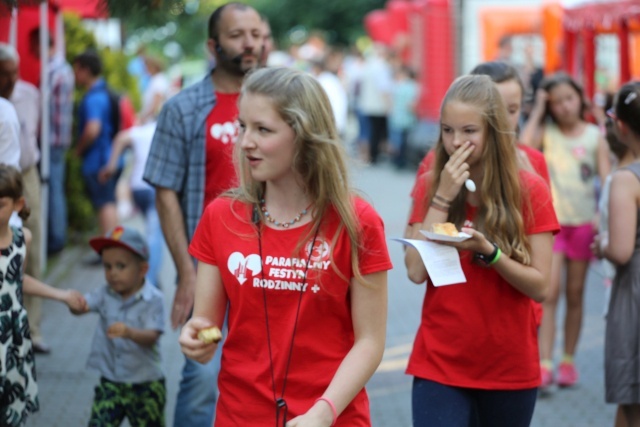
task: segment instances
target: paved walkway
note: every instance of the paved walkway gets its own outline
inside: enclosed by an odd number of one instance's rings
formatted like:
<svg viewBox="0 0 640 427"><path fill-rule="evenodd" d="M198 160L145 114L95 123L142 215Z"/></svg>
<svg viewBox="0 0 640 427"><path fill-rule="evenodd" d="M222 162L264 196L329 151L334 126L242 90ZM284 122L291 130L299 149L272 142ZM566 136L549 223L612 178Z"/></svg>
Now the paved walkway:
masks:
<svg viewBox="0 0 640 427"><path fill-rule="evenodd" d="M37 355L37 369L40 392L41 411L29 419L28 426L57 427L86 426L93 397L93 388L97 381L97 374L84 369L97 319L96 315L72 316L62 304L46 301L44 305L45 320L42 329L53 350L49 356ZM403 374L418 322L425 287L412 285L406 278L400 244L388 242L395 268L389 274L389 314L387 347L383 362L368 385L374 427L407 427L411 426L410 403L411 378ZM589 276L586 295L584 327L577 362L581 375L581 382L577 387L567 390L554 390L549 397L539 398L534 417L533 427L611 427L615 407L603 404L603 339L604 323L601 315L603 290L595 268ZM355 181L384 218L388 238L402 236L408 203L408 194L413 178L413 173L398 173L383 166L356 170ZM60 257L49 275L49 282L60 287L70 287L85 292L104 283L100 267L86 267L79 260L91 250L87 247L69 249ZM177 332L169 331L161 338L168 393L167 416L170 425L183 358L177 344ZM167 252L164 271L167 314L173 295L172 279L175 273ZM132 223L138 227L141 222L137 218Z"/></svg>

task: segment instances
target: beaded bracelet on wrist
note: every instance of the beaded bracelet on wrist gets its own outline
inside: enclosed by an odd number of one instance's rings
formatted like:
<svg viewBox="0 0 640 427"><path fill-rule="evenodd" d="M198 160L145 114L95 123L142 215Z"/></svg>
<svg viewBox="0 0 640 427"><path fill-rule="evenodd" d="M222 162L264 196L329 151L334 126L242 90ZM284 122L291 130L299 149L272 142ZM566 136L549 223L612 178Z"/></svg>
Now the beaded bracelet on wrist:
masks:
<svg viewBox="0 0 640 427"><path fill-rule="evenodd" d="M443 212L448 213L449 211L449 206L446 206L439 203L434 200L433 199L430 203L430 207L440 211Z"/></svg>

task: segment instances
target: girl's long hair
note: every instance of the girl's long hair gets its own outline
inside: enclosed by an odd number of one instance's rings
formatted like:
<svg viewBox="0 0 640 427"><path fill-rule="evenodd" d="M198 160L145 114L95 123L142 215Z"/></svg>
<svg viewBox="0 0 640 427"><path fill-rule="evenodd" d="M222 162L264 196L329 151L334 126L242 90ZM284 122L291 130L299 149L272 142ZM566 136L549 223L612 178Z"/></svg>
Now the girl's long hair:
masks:
<svg viewBox="0 0 640 427"><path fill-rule="evenodd" d="M506 110L500 94L489 76L482 75L470 75L457 78L447 92L443 101L441 113L449 102L457 102L474 106L483 117L485 122L485 141L481 158L484 178L480 184L480 205L474 222L477 229L484 233L488 239L496 243L504 253L521 263L529 265L531 261L531 248L526 234L522 209L523 197L513 134L510 130ZM433 173L433 183L430 197L434 196L440 182L440 175L449 158L443 143L441 129L436 148L436 157ZM463 187L457 197L452 201L448 220L460 228L466 218L466 206L467 190Z"/></svg>
<svg viewBox="0 0 640 427"><path fill-rule="evenodd" d="M21 173L14 167L6 164L0 163L0 198L8 197L15 202L24 196L24 185ZM30 214L30 208L25 204L18 214L21 219L26 220Z"/></svg>
<svg viewBox="0 0 640 427"><path fill-rule="evenodd" d="M292 168L299 176L305 190L313 203L313 225L301 239L298 248L313 237L320 226L323 217L329 213L331 208L336 210L340 219L340 224L334 238L334 245L341 230L346 228L351 244L351 261L353 274L359 280L363 280L358 265L358 249L360 242L360 229L356 216L353 203L353 192L350 184L345 152L337 131L332 110L327 95L317 81L309 75L296 70L280 67L257 69L248 76L242 87L240 97L250 94L268 97L279 114L292 128L296 134L295 150ZM236 144L235 159L241 186L232 193L234 198L243 202L257 206L264 194L264 182L254 180L251 176L247 161L242 152L240 144ZM264 221L263 213L258 209L256 210ZM347 279L343 272L336 272Z"/></svg>

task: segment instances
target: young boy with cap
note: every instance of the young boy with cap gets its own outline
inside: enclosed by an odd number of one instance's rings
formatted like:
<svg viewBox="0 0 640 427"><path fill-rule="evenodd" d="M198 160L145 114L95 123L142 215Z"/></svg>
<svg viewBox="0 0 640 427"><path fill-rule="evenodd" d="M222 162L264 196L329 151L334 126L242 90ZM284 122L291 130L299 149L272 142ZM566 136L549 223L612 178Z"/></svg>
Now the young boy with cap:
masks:
<svg viewBox="0 0 640 427"><path fill-rule="evenodd" d="M142 235L129 227L118 226L104 236L91 239L89 243L96 252L101 255L107 284L86 294L87 311L100 314L100 320L94 336L87 367L98 370L101 374L100 382L96 387L89 426L119 426L126 416L131 425L164 426L164 409L166 398L166 391L159 350L159 339L164 329L164 315L163 294L145 279L148 268L149 249Z"/></svg>

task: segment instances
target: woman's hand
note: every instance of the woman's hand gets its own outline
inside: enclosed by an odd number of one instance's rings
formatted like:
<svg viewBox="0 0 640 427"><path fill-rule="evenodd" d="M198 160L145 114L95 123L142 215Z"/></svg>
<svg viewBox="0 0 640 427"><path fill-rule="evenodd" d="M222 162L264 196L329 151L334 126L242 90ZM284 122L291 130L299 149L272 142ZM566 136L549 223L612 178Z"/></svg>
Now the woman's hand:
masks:
<svg viewBox="0 0 640 427"><path fill-rule="evenodd" d="M599 233L594 237L594 241L591 243L590 248L592 252L598 259L602 259L604 256L603 252L603 248L608 245L608 233Z"/></svg>
<svg viewBox="0 0 640 427"><path fill-rule="evenodd" d="M330 427L333 422L333 414L328 404L321 400L315 403L306 413L297 417L286 423L286 427Z"/></svg>
<svg viewBox="0 0 640 427"><path fill-rule="evenodd" d="M454 247L459 250L466 250L486 255L491 254L494 250L493 244L480 232L472 228L464 227L460 230L472 237L460 242L455 242L435 241L436 243Z"/></svg>
<svg viewBox="0 0 640 427"><path fill-rule="evenodd" d="M181 349L185 356L200 363L206 363L211 360L217 348L217 344L215 343L206 344L197 337L198 331L214 326L211 321L203 317L192 317L183 327L180 334L179 341Z"/></svg>
<svg viewBox="0 0 640 427"><path fill-rule="evenodd" d="M542 108L546 107L546 103L547 103L549 99L549 95L547 91L543 89L540 88L536 90L535 99L535 106Z"/></svg>
<svg viewBox="0 0 640 427"><path fill-rule="evenodd" d="M450 202L456 198L460 190L470 175L469 170L469 166L466 161L473 151L474 147L470 141L466 141L452 154L442 171L440 177L440 182L436 194Z"/></svg>

